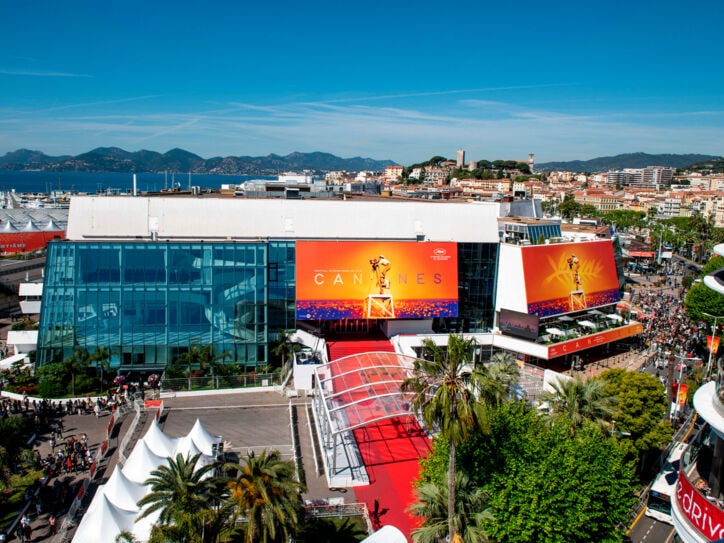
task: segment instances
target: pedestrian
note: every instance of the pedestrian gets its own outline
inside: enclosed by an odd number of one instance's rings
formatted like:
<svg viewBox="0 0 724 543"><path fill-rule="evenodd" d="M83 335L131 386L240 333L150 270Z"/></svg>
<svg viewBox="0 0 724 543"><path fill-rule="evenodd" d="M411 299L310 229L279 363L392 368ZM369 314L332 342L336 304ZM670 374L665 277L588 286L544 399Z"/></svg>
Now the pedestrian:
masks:
<svg viewBox="0 0 724 543"><path fill-rule="evenodd" d="M98 418L100 413L100 407L98 403L96 403L94 407L94 411L96 418Z"/></svg>
<svg viewBox="0 0 724 543"><path fill-rule="evenodd" d="M51 436L49 440L49 446L50 444L52 454L54 454L54 450L56 445L56 441L54 437Z"/></svg>
<svg viewBox="0 0 724 543"><path fill-rule="evenodd" d="M51 535L55 535L57 534L56 521L54 514L51 514L48 520L49 528L49 534Z"/></svg>

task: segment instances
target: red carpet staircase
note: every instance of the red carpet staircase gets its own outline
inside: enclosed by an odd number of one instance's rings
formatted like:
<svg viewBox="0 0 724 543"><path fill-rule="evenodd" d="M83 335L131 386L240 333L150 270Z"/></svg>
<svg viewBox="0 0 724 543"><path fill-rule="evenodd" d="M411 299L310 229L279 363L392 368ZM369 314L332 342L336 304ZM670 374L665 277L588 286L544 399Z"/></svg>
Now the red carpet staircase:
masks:
<svg viewBox="0 0 724 543"><path fill-rule="evenodd" d="M370 486L355 487L354 491L357 501L366 503L376 529L384 525L391 524L398 528L410 539L410 532L420 524L415 518L409 516L407 510L414 500L413 483L419 476L419 461L429 453L430 447L429 440L414 418L394 418L355 430L354 435L370 479ZM347 356L368 352L395 352L387 338L371 338L367 335L364 339L354 340L346 339L342 340L328 339L327 343L331 361Z"/></svg>

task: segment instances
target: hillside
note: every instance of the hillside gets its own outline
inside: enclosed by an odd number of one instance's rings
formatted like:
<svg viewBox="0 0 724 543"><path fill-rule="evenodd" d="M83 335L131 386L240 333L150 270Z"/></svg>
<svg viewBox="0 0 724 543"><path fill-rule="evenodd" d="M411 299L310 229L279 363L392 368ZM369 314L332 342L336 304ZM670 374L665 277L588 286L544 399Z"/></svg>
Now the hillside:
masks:
<svg viewBox="0 0 724 543"><path fill-rule="evenodd" d="M217 157L206 159L182 149L173 149L165 153L143 150L131 152L115 147L100 147L76 156L66 156L52 157L38 151L22 150L7 153L0 158L0 169L95 172L180 172L246 175L273 175L285 171L311 170L317 173L335 170L360 171L364 170L383 171L386 165L396 164L388 160L377 160L359 157L343 158L323 152L303 153L295 152L285 156L271 154L264 157L239 156Z"/></svg>
<svg viewBox="0 0 724 543"><path fill-rule="evenodd" d="M613 156L596 158L585 161L551 162L534 165L537 171L561 171L584 172L602 172L627 168L644 168L648 166L666 166L676 168L685 168L697 163L703 163L718 158L710 155L692 154L660 154L631 153Z"/></svg>

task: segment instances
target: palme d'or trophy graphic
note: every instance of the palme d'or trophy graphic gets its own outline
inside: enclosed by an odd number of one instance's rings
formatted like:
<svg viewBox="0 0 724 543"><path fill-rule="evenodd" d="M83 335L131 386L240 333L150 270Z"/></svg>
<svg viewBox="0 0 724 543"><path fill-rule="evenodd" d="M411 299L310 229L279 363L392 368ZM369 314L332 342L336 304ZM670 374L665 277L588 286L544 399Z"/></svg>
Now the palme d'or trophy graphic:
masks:
<svg viewBox="0 0 724 543"><path fill-rule="evenodd" d="M373 284L373 288L366 298L366 318L395 318L394 302L391 291L390 281L387 275L391 268L391 263L382 254L379 257L370 259L369 262L372 269L371 281Z"/></svg>
<svg viewBox="0 0 724 543"><path fill-rule="evenodd" d="M570 303L570 310L573 311L580 309L584 309L587 307L585 293L582 287L581 277L579 272L580 264L578 257L576 255L572 255L566 260L571 273L572 285L572 289L569 295Z"/></svg>

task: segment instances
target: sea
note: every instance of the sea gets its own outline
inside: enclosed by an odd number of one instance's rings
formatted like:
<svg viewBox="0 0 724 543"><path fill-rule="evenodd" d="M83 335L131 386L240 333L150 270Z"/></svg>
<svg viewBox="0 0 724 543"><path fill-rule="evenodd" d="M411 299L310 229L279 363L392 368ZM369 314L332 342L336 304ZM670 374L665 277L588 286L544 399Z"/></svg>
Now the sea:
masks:
<svg viewBox="0 0 724 543"><path fill-rule="evenodd" d="M86 193L90 194L114 192L131 192L133 188L133 173L105 173L33 171L22 171L0 170L0 190L14 190L19 193L39 193L48 194L52 192L71 193ZM175 173L137 173L137 192L159 192L165 189L169 190L173 189L188 190L193 186L198 186L202 189L220 189L222 184L239 184L252 179L276 179L276 177L262 176L222 175Z"/></svg>

